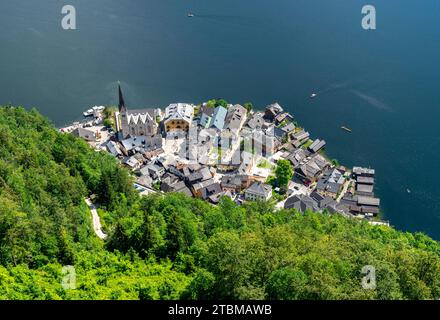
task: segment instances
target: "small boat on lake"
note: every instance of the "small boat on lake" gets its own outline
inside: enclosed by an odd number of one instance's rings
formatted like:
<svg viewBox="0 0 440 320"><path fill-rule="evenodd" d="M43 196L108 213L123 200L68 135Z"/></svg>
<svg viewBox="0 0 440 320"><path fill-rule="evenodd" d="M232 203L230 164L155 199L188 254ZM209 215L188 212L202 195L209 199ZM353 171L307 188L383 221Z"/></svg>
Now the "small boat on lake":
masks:
<svg viewBox="0 0 440 320"><path fill-rule="evenodd" d="M341 129L347 132L350 132L351 134L352 131L353 130L345 126L341 126Z"/></svg>
<svg viewBox="0 0 440 320"><path fill-rule="evenodd" d="M83 112L83 116L86 117L96 116L97 113L101 112L106 108L103 106L94 106L93 108L86 110L88 111Z"/></svg>
<svg viewBox="0 0 440 320"><path fill-rule="evenodd" d="M192 13L188 13L187 16L189 17L193 17L196 16Z"/></svg>
<svg viewBox="0 0 440 320"><path fill-rule="evenodd" d="M310 96L311 99L315 98L317 95L317 93L312 93Z"/></svg>
<svg viewBox="0 0 440 320"><path fill-rule="evenodd" d="M86 117L92 116L93 114L93 109L88 109L87 111L83 112L83 116Z"/></svg>

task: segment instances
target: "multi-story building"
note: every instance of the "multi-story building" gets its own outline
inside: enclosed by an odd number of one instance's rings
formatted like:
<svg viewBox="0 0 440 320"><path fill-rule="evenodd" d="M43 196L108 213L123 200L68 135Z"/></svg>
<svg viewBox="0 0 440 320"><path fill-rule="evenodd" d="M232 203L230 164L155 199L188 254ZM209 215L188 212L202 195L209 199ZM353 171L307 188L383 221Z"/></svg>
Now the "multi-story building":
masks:
<svg viewBox="0 0 440 320"><path fill-rule="evenodd" d="M164 127L166 132L184 131L188 131L192 123L194 112L194 106L190 104L180 103L175 104L171 104L166 108L165 115Z"/></svg>

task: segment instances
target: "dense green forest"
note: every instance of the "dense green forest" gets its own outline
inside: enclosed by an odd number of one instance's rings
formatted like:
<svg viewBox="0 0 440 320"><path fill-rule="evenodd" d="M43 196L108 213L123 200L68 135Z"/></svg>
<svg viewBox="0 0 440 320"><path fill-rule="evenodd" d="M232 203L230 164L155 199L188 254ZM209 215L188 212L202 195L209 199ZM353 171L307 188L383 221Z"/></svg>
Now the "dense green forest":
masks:
<svg viewBox="0 0 440 320"><path fill-rule="evenodd" d="M440 299L440 244L425 235L400 232L385 226L372 226L365 222L350 220L337 215L311 213L301 214L292 210L275 211L269 203L251 203L240 206L225 198L217 207L181 194L161 194L140 198L134 190L129 172L118 165L117 161L105 153L92 150L86 143L68 134L61 134L35 110L27 111L22 108L2 107L0 111L0 299ZM105 242L96 237L91 226L91 217L83 198L94 194L101 207L100 214L109 237ZM366 264L376 267L377 286L374 291L361 288L362 269ZM76 274L76 289L64 289L62 267L67 265L74 265Z"/></svg>

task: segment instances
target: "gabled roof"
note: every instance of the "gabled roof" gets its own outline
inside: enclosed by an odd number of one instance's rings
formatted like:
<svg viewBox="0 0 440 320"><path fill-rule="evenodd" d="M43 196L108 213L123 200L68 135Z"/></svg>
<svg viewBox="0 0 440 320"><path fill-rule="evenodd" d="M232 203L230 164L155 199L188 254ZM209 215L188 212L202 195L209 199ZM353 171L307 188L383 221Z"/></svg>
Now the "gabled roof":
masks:
<svg viewBox="0 0 440 320"><path fill-rule="evenodd" d="M266 108L266 113L270 113L274 117L280 113L282 113L284 111L282 107L277 103L275 103L268 105Z"/></svg>
<svg viewBox="0 0 440 320"><path fill-rule="evenodd" d="M227 109L221 106L217 106L212 117L210 124L211 127L215 127L220 130L222 130L224 127L225 123L225 119L227 115L228 111Z"/></svg>
<svg viewBox="0 0 440 320"><path fill-rule="evenodd" d="M285 210L286 209L295 209L301 212L305 212L307 210L315 211L319 211L318 203L312 198L308 196L299 195L295 195L287 199L284 205Z"/></svg>
<svg viewBox="0 0 440 320"><path fill-rule="evenodd" d="M372 193L373 191L373 187L374 189L373 185L361 184L358 183L356 186L356 191L367 193Z"/></svg>
<svg viewBox="0 0 440 320"><path fill-rule="evenodd" d="M238 104L236 104L229 109L225 120L225 125L224 127L233 131L234 130L239 130L242 125L246 119L247 111L247 109L242 106Z"/></svg>
<svg viewBox="0 0 440 320"><path fill-rule="evenodd" d="M374 169L358 167L353 167L353 174L360 176L373 176L375 175L375 171Z"/></svg>
<svg viewBox="0 0 440 320"><path fill-rule="evenodd" d="M289 133L295 130L295 125L293 123L289 123L289 124L281 128L281 130L282 130L287 133Z"/></svg>
<svg viewBox="0 0 440 320"><path fill-rule="evenodd" d="M247 192L265 197L265 198L269 196L271 194L272 190L272 186L259 182L255 182L245 191Z"/></svg>
<svg viewBox="0 0 440 320"><path fill-rule="evenodd" d="M140 169L140 173L143 175L150 175L150 172L152 172L155 174L159 175L164 172L165 169L164 168L153 163L149 163L149 164L145 166Z"/></svg>
<svg viewBox="0 0 440 320"><path fill-rule="evenodd" d="M139 161L134 157L132 156L133 157L128 157L124 159L123 163L128 166L132 168L134 168L140 165Z"/></svg>
<svg viewBox="0 0 440 320"><path fill-rule="evenodd" d="M165 113L165 117L166 121L175 120L184 120L190 123L192 120L194 112L194 106L190 104L182 103L179 103L175 104L171 104L166 108Z"/></svg>
<svg viewBox="0 0 440 320"><path fill-rule="evenodd" d="M225 188L241 189L243 182L243 177L246 177L242 175L224 175L221 180L221 185Z"/></svg>
<svg viewBox="0 0 440 320"><path fill-rule="evenodd" d="M247 126L252 129L261 129L266 121L263 119L263 115L260 113L255 113L249 121L248 120Z"/></svg>
<svg viewBox="0 0 440 320"><path fill-rule="evenodd" d="M122 155L122 153L118 145L113 141L109 141L106 145L106 147L111 154L116 157L120 155Z"/></svg>
<svg viewBox="0 0 440 320"><path fill-rule="evenodd" d="M327 191L336 194L339 192L345 180L342 174L339 170L335 169L331 170L327 170L323 175L318 181L317 185L317 189L321 191Z"/></svg>
<svg viewBox="0 0 440 320"><path fill-rule="evenodd" d="M212 183L200 190L202 199L206 199L215 195L222 193L222 191L221 187L219 183Z"/></svg>
<svg viewBox="0 0 440 320"><path fill-rule="evenodd" d="M309 138L310 136L310 134L309 133L304 131L304 130L298 132L293 134L292 136L293 140L304 140Z"/></svg>
<svg viewBox="0 0 440 320"><path fill-rule="evenodd" d="M149 123L152 124L157 125L156 121L155 120L155 110L153 109L145 109L143 110L131 110L127 111L127 123L130 124L145 124Z"/></svg>
<svg viewBox="0 0 440 320"><path fill-rule="evenodd" d="M357 182L358 183L363 184L367 184L374 185L374 181L375 181L373 177L367 177L361 176L357 176L356 180Z"/></svg>
<svg viewBox="0 0 440 320"><path fill-rule="evenodd" d="M315 153L317 152L325 146L326 144L325 140L316 139L309 147L309 150Z"/></svg>
<svg viewBox="0 0 440 320"><path fill-rule="evenodd" d="M299 166L303 160L307 158L308 155L307 155L305 150L303 149L297 149L291 153L287 158L292 164L295 167Z"/></svg>
<svg viewBox="0 0 440 320"><path fill-rule="evenodd" d="M200 114L203 114L209 117L213 117L212 116L214 112L214 108L210 107L206 106L208 105L203 105L200 109Z"/></svg>
<svg viewBox="0 0 440 320"><path fill-rule="evenodd" d="M127 152L137 148L142 149L145 151L149 151L161 148L162 146L162 138L159 134L155 136L137 136L128 138L121 141L121 143L124 148Z"/></svg>
<svg viewBox="0 0 440 320"><path fill-rule="evenodd" d="M279 123L283 122L286 118L293 119L293 117L287 112L283 112L279 114L275 117L275 120Z"/></svg>
<svg viewBox="0 0 440 320"><path fill-rule="evenodd" d="M359 196L358 195L357 201L358 205L363 206L361 205L374 206L379 206L380 204L380 199L371 197Z"/></svg>
<svg viewBox="0 0 440 320"><path fill-rule="evenodd" d="M88 141L92 141L96 140L96 133L93 131L85 128L79 127L72 131L72 135L73 134Z"/></svg>

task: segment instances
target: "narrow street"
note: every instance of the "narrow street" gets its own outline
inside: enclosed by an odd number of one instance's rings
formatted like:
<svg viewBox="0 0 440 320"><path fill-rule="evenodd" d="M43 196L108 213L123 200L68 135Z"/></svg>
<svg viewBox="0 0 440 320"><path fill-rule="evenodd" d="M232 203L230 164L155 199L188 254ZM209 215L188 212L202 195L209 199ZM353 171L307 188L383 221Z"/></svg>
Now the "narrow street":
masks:
<svg viewBox="0 0 440 320"><path fill-rule="evenodd" d="M99 216L97 212L96 207L91 201L89 198L86 198L85 201L89 208L91 212L92 216L92 220L93 228L96 234L100 239L104 240L108 237L107 236L102 230L102 227Z"/></svg>

